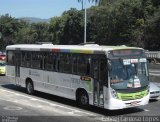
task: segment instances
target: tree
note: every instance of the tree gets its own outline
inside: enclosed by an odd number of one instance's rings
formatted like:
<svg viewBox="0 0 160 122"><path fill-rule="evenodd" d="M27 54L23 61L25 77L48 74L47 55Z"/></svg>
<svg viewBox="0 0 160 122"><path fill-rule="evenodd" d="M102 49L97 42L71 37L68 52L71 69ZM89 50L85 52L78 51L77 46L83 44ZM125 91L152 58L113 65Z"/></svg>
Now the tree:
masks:
<svg viewBox="0 0 160 122"><path fill-rule="evenodd" d="M52 38L57 42L55 43L64 44L78 44L83 42L83 15L82 11L78 11L77 9L73 9L73 8L68 11L65 11L62 15L61 17L56 17L52 18L50 23L50 27L49 31L51 32Z"/></svg>
<svg viewBox="0 0 160 122"><path fill-rule="evenodd" d="M48 24L43 22L44 23L40 22L38 23L32 23L31 26L31 32L32 30L34 37L33 35L34 39L34 43L36 41L44 42L49 40L48 36L48 32L49 26Z"/></svg>
<svg viewBox="0 0 160 122"><path fill-rule="evenodd" d="M160 43L159 33L160 31L160 10L156 11L154 15L149 18L146 22L145 27L144 25L142 39L144 44L144 48L148 50L150 50L159 51Z"/></svg>
<svg viewBox="0 0 160 122"><path fill-rule="evenodd" d="M16 35L20 27L20 25L18 21L18 19L13 18L8 14L0 16L0 31L2 34L3 35L1 39L1 49L5 49L6 45L14 43L16 41L15 38Z"/></svg>
<svg viewBox="0 0 160 122"><path fill-rule="evenodd" d="M84 26L83 21L83 14L82 12L77 10L78 9L71 9L68 11L63 13L64 20L63 23L64 21L63 40L59 42L61 43L59 44L78 44L83 42L83 24Z"/></svg>
<svg viewBox="0 0 160 122"><path fill-rule="evenodd" d="M88 11L88 17L89 23L88 30L90 34L90 40L100 44L113 45L136 45L143 47L144 45L142 39L143 31L143 27L148 16L152 15L151 14L153 9L150 8L153 8L146 5L152 5L150 4L142 4L143 1L137 0L115 0L113 3L106 7L107 6L92 7L90 11ZM146 1L149 2L149 1L150 0ZM143 6L148 6L146 7Z"/></svg>
<svg viewBox="0 0 160 122"><path fill-rule="evenodd" d="M64 29L63 29L65 25L64 26L65 21L63 17L55 17L51 18L51 20L49 26L49 32L50 36L49 37L53 44L59 44L63 37L63 33Z"/></svg>
<svg viewBox="0 0 160 122"><path fill-rule="evenodd" d="M93 2L98 2L98 6L93 6L87 9L88 16L87 19L87 41L93 41L98 44L109 45L126 45L143 47L143 48L151 50L159 50L160 44L159 36L160 28L160 4L159 0L100 0L87 0ZM79 11L75 9L70 9L69 11L65 11L60 17L53 17L49 23L30 23L24 20L15 19L7 14L0 16L0 31L1 35L0 42L0 47L2 50L6 48L4 47L9 44L20 43L34 43L37 41L51 41L55 44L78 44L83 42L84 23L83 20L83 11ZM77 1L81 2L84 0L79 0Z"/></svg>

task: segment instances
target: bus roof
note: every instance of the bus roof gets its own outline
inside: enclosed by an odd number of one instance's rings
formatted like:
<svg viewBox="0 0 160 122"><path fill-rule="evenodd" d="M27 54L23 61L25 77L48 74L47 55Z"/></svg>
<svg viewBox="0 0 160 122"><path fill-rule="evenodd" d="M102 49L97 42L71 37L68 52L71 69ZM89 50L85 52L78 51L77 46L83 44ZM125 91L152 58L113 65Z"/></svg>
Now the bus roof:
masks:
<svg viewBox="0 0 160 122"><path fill-rule="evenodd" d="M45 44L19 44L17 45L10 45L6 47L6 50L17 50L34 51L46 51L59 52L63 52L80 53L85 53L89 54L98 53L103 53L113 50L130 49L141 49L143 48L133 47L129 47L124 45L118 46L102 46L95 44L78 45L61 45Z"/></svg>

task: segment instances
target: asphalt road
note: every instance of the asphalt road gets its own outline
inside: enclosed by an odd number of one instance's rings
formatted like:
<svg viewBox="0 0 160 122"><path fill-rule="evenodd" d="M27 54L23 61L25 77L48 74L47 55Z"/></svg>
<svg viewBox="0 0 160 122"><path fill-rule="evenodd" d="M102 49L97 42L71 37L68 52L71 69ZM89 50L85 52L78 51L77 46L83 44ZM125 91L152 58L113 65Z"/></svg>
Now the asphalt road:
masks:
<svg viewBox="0 0 160 122"><path fill-rule="evenodd" d="M128 122L128 121L132 122L140 120L142 121L149 122L159 122L160 120L160 116L159 119L160 113L160 107L159 109L160 103L160 99L150 101L148 105L143 106L135 108L132 108L120 110L107 110L91 106L87 109L83 109L78 107L75 101L59 97L52 95L39 92L37 92L34 96L26 94L26 90L24 88L18 87L9 82L9 80L4 76L0 76L0 122L54 122L96 122L101 121L99 122L106 121L121 121ZM158 76L154 75L151 76L157 80L158 80ZM157 65L156 68L152 67L151 70L157 70L158 72ZM130 121L130 117L135 117L131 119ZM141 118L136 118L139 117Z"/></svg>

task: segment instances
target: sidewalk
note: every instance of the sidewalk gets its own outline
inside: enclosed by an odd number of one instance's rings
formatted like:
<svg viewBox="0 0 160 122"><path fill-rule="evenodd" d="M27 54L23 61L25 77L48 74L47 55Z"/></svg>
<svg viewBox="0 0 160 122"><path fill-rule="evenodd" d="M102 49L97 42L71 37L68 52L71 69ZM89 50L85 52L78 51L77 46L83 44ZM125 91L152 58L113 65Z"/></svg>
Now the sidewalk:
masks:
<svg viewBox="0 0 160 122"><path fill-rule="evenodd" d="M159 87L160 89L160 83L156 82L152 82Z"/></svg>

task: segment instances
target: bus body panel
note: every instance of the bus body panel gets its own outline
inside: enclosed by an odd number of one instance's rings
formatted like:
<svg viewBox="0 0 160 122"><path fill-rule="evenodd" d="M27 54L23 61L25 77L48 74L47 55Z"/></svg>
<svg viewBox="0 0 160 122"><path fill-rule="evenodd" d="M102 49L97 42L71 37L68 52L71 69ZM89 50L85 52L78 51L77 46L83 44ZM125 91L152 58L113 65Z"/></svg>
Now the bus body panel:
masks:
<svg viewBox="0 0 160 122"><path fill-rule="evenodd" d="M79 88L85 88L89 96L89 102L92 106L93 104L93 94L92 96L93 88L93 81L81 81L80 76L68 74L55 72L49 71L45 71L28 68L20 67L20 77L15 77L15 66L9 66L8 64L7 68L8 68L7 76L9 77L10 81L16 85L19 85L23 87L26 87L26 79L29 78L33 81L34 87L35 90L43 92L48 93L59 96L67 98L74 100L76 100L76 90Z"/></svg>
<svg viewBox="0 0 160 122"><path fill-rule="evenodd" d="M109 104L105 104L105 106L104 107L109 109L112 110L122 109L126 108L130 108L144 105L148 104L149 95L148 95L144 97L143 98L134 100L126 101L119 100L114 98L110 98L108 102L105 102Z"/></svg>

